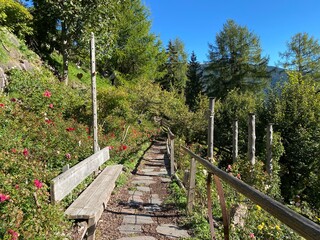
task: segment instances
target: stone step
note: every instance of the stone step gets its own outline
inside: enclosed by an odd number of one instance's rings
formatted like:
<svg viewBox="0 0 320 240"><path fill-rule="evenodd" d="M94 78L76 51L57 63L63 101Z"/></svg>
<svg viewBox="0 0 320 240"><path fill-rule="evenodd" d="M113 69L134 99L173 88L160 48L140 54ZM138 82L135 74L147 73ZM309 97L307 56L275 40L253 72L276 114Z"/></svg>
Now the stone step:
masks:
<svg viewBox="0 0 320 240"><path fill-rule="evenodd" d="M169 238L186 238L190 237L190 236L186 230L181 229L175 225L169 224L160 224L156 229L156 231L160 234L164 235Z"/></svg>
<svg viewBox="0 0 320 240"><path fill-rule="evenodd" d="M157 240L157 239L151 236L136 236L134 237L124 237L117 240Z"/></svg>

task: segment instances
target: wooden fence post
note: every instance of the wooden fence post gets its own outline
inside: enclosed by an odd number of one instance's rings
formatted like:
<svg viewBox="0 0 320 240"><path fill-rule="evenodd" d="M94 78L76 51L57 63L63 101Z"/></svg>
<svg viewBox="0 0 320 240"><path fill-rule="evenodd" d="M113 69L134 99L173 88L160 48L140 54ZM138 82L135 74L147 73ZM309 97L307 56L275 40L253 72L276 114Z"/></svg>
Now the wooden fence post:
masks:
<svg viewBox="0 0 320 240"><path fill-rule="evenodd" d="M95 46L94 33L91 33L90 50L91 68L91 72L92 92L92 100L93 120L93 145L94 153L98 152L99 150L98 140L98 136L97 111L97 102L96 83L96 75L95 56Z"/></svg>
<svg viewBox="0 0 320 240"><path fill-rule="evenodd" d="M209 101L209 113L208 130L208 155L209 161L213 162L213 151L214 133L214 110L215 100L214 98L210 98Z"/></svg>
<svg viewBox="0 0 320 240"><path fill-rule="evenodd" d="M172 135L170 135L170 174L172 177L175 173L174 164L174 136Z"/></svg>
<svg viewBox="0 0 320 240"><path fill-rule="evenodd" d="M233 146L232 151L233 159L233 163L235 163L237 161L238 157L238 120L235 120L233 124Z"/></svg>
<svg viewBox="0 0 320 240"><path fill-rule="evenodd" d="M252 166L255 165L255 142L256 138L255 129L255 115L252 113L249 114L248 129L248 157L250 162Z"/></svg>
<svg viewBox="0 0 320 240"><path fill-rule="evenodd" d="M194 158L192 158L190 162L190 169L188 187L187 207L187 213L190 214L191 214L193 210L193 206L195 194L195 187L196 169L196 162Z"/></svg>
<svg viewBox="0 0 320 240"><path fill-rule="evenodd" d="M213 98L209 98L209 109L208 130L208 136L207 141L208 147L207 156L209 161L213 163L213 152L214 124L214 107L215 99ZM211 189L212 174L210 173L209 172L207 179L207 203L208 213L209 223L211 235L211 239L215 239L214 223L212 215L211 191Z"/></svg>
<svg viewBox="0 0 320 240"><path fill-rule="evenodd" d="M272 123L269 123L267 129L267 141L266 150L267 152L266 167L267 172L270 176L272 173L272 168L273 170L272 161L273 154L272 156L273 139L273 127Z"/></svg>

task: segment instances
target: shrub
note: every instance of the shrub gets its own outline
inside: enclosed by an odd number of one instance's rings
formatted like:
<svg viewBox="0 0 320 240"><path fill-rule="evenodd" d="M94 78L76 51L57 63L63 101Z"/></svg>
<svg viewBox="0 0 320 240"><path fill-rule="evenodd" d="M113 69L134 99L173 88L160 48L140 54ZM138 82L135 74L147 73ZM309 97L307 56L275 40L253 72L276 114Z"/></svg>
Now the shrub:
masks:
<svg viewBox="0 0 320 240"><path fill-rule="evenodd" d="M24 239L58 239L67 238L70 223L63 215L63 206L67 204L52 206L49 201L49 191L50 181L61 172L61 168L67 164L72 166L92 154L92 137L89 125L81 123L78 119L91 119L89 112L91 103L88 91L67 88L54 78L51 73L44 69L40 71L26 72L15 70L10 71L10 78L6 94L0 95L0 146L0 213L2 220L0 224L0 239L9 239L13 234L17 234ZM124 164L130 166L136 164L136 154L141 154L140 147L156 134L153 124L147 121L137 122L128 122L114 110L108 117L116 121L112 129L106 129L105 134L99 130L99 143L101 147L110 146L112 162ZM118 108L122 105L115 100L114 108ZM66 199L67 203L73 197ZM136 115L130 110L130 114Z"/></svg>
<svg viewBox="0 0 320 240"><path fill-rule="evenodd" d="M16 35L20 38L22 38L26 36L27 35L31 35L33 30L31 26L30 25L31 21L33 18L32 16L26 8L18 2L13 0L0 0L0 25L5 26L9 29Z"/></svg>
<svg viewBox="0 0 320 240"><path fill-rule="evenodd" d="M320 94L315 93L319 85L313 80L301 80L300 74L291 73L289 76L289 81L281 86L279 86L271 92L266 103L266 117L275 123L274 127L281 135L285 153L280 160L281 169L280 173L281 177L281 186L282 194L288 203L298 197L312 205L319 210L320 202L319 188L320 184L319 178L320 164L320 130Z"/></svg>

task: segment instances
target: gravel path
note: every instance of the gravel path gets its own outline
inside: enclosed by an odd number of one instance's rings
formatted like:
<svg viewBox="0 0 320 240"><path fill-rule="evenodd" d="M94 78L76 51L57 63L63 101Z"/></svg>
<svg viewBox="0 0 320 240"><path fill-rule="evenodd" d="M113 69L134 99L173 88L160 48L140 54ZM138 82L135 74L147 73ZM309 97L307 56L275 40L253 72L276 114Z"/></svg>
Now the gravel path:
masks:
<svg viewBox="0 0 320 240"><path fill-rule="evenodd" d="M151 147L144 156L137 170L132 173L126 185L117 191L109 202L107 207L98 223L96 234L96 240L150 240L159 239L157 240L186 238L190 236L187 231L179 228L178 223L183 216L173 205L164 204L169 194L168 186L171 180L166 167L166 146L164 141L155 141Z"/></svg>

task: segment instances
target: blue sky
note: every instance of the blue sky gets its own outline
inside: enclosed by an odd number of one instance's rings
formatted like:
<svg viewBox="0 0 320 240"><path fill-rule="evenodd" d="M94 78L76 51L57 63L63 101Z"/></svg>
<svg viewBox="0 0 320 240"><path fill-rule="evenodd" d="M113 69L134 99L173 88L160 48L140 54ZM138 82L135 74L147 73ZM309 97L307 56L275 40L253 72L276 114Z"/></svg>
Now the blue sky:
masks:
<svg viewBox="0 0 320 240"><path fill-rule="evenodd" d="M149 9L151 14L150 18L152 22L152 32L159 36L165 47L170 39L179 38L185 45L185 50L190 55L193 50L200 62L207 61L208 47L208 43L214 43L216 34L220 32L227 19L233 19L238 24L246 27L260 37L260 43L263 50L263 55L268 55L270 58L269 65L274 65L279 59L278 53L286 50L286 44L295 33L304 32L320 40L320 0L215 0L141 0Z"/></svg>

